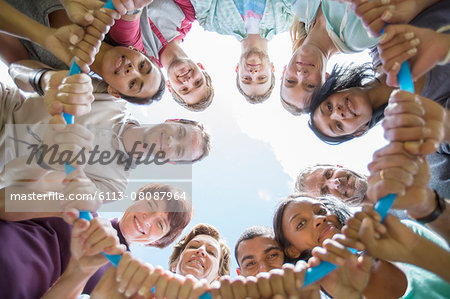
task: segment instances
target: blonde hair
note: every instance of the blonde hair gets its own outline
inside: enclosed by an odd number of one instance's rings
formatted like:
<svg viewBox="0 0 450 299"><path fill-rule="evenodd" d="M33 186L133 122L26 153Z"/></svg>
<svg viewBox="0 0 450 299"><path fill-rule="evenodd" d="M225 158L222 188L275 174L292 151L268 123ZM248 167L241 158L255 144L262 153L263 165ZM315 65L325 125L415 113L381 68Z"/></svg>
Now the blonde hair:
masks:
<svg viewBox="0 0 450 299"><path fill-rule="evenodd" d="M302 45L304 41L307 36L306 28L305 27L305 23L300 21L297 16L295 17L290 27L290 35L292 43L292 52L294 52Z"/></svg>

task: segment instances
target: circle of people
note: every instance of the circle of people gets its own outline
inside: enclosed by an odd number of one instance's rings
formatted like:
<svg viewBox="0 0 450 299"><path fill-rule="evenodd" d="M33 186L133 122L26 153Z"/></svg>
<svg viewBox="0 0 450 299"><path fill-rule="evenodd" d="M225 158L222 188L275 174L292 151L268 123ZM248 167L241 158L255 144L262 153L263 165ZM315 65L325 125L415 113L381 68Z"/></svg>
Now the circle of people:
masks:
<svg viewBox="0 0 450 299"><path fill-rule="evenodd" d="M206 292L218 298L450 298L449 210L450 184L450 122L448 114L450 91L450 1L444 0L155 0L112 0L115 10L103 8L104 2L96 0L9 0L0 2L1 55L17 88L1 83L1 156L2 184L0 234L2 240L0 264L3 274L0 284L0 298L197 298ZM134 160L137 148L144 154L155 156L143 143L154 145L171 164L195 163L208 156L211 147L209 134L202 124L193 120L175 119L150 127L141 126L127 111L127 102L146 106L160 100L167 89L178 104L192 111L204 111L214 99L213 81L204 66L191 60L181 44L196 20L206 31L235 36L241 45L241 55L236 68L236 86L248 103L261 104L270 97L275 84L274 71L268 52L268 41L277 34L289 31L292 41L292 56L281 78L280 97L282 106L293 115L309 114L308 126L325 143L338 144L360 136L381 121L388 144L374 153L369 177L337 165L317 164L302 171L298 176L293 194L281 202L274 213L273 227L255 226L243 231L234 247L238 277L229 278L231 252L215 227L209 224L197 224L175 244L167 269L141 262L130 254L128 246L134 242L163 249L173 243L190 223L193 208L190 201L132 201L120 219L94 218L90 221L78 218L80 209L94 212L103 204L100 200L63 202L54 212L46 208L20 212L6 212L7 194L15 192L78 194L125 191L132 168L104 165L84 165L66 176L63 164L56 164L38 149L26 163L30 145L59 145L58 151L92 149L95 138L86 125L108 127L103 147ZM326 73L327 62L334 54L359 52L371 49L373 64L334 66L331 74ZM338 266L336 270L315 283L302 287L307 270L326 260ZM398 90L398 72L403 61L409 62L416 94ZM178 187L151 182L135 191L150 198L162 193L183 193ZM382 222L373 205L381 198L391 193L397 194L393 209ZM118 268L112 267L101 253L122 255ZM73 59L83 72L69 77L67 69ZM8 125L26 125L26 134L8 130ZM63 112L76 116L75 125L65 125ZM42 135L34 133L44 124L51 124Z"/></svg>

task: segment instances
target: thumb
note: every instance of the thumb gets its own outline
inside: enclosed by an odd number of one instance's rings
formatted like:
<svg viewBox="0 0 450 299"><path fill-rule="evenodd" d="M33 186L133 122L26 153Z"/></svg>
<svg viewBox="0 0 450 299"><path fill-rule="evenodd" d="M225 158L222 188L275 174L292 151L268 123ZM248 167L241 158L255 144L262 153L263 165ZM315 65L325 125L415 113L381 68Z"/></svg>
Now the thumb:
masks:
<svg viewBox="0 0 450 299"><path fill-rule="evenodd" d="M49 124L66 124L66 122L62 114L58 114L56 115L55 115L50 119Z"/></svg>
<svg viewBox="0 0 450 299"><path fill-rule="evenodd" d="M62 38L67 39L70 44L75 45L83 39L85 33L83 29L79 26L75 24L74 24L63 27L58 33L58 37Z"/></svg>
<svg viewBox="0 0 450 299"><path fill-rule="evenodd" d="M69 15L70 19L72 22L81 26L87 26L93 23L94 19L93 11L88 9L84 7L76 7L78 8L71 9Z"/></svg>
<svg viewBox="0 0 450 299"><path fill-rule="evenodd" d="M88 221L84 219L78 219L74 224L72 230L72 236L73 238L77 238L81 236L89 227L89 221Z"/></svg>

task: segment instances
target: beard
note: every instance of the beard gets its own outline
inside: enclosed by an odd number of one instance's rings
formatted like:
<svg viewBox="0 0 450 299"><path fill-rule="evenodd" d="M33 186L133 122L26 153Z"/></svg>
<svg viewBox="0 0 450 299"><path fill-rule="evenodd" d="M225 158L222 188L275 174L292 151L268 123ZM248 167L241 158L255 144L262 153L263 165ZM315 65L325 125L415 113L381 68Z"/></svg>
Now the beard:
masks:
<svg viewBox="0 0 450 299"><path fill-rule="evenodd" d="M367 201L367 195L366 197L368 187L368 183L367 178L356 173L352 172L356 179L354 189L355 187L355 191L353 195L353 196L345 200L346 203L352 206L359 206L366 201Z"/></svg>

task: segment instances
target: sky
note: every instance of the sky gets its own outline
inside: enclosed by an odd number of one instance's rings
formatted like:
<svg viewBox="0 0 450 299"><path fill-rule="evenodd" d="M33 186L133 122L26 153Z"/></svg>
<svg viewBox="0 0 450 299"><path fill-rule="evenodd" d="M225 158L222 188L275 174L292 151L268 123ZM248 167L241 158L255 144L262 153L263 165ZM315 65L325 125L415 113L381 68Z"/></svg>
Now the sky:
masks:
<svg viewBox="0 0 450 299"><path fill-rule="evenodd" d="M213 103L204 112L191 112L178 105L167 91L161 101L147 106L128 105L132 113L142 124L157 124L167 119L180 118L196 120L203 123L212 136L212 149L208 157L192 166L192 182L172 182L176 185L183 185L192 197L194 208L194 217L182 235L188 232L197 223L208 223L216 227L233 252L235 243L241 233L247 228L254 225L264 225L271 226L273 214L278 203L293 192L295 179L298 173L306 167L318 163L339 164L367 175L367 165L371 160L373 152L386 144L381 126L377 126L364 136L337 146L327 145L319 140L310 130L307 125L308 116L293 116L282 107L279 95L280 78L283 67L291 58L291 44L288 32L278 35L269 42L269 55L275 67L276 84L271 96L265 103L253 105L248 103L238 91L235 84L235 70L240 54L240 44L235 38L205 31L195 23L181 46L195 62L201 62L211 76L215 92ZM172 244L163 250L151 247L137 246L130 247L133 255L154 265L161 265L167 269L168 260L172 250ZM362 63L370 60L369 54L363 53L335 56L328 64L327 68L330 72L334 63ZM146 172L145 166L141 166L131 175L128 193L133 191L141 184ZM0 66L1 81L13 84L9 77L5 65ZM100 215L107 218L120 217L119 213L104 212ZM236 263L233 253L231 269L231 275L236 276Z"/></svg>

